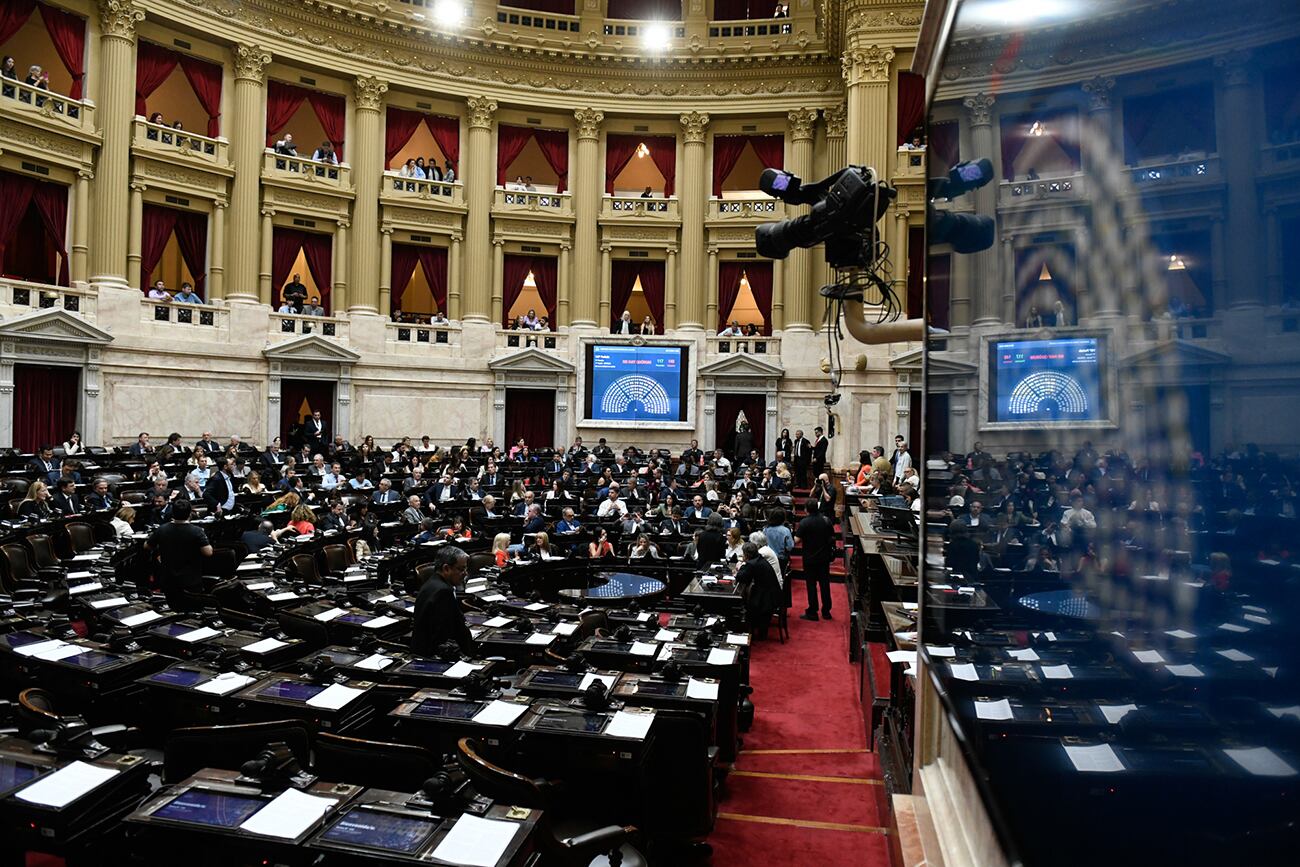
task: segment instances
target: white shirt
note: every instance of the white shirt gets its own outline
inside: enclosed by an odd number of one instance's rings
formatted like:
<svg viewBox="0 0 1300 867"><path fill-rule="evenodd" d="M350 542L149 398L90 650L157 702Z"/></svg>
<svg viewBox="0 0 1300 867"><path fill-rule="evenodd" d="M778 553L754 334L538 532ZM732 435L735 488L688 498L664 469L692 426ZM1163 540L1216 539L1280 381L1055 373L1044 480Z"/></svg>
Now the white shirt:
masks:
<svg viewBox="0 0 1300 867"><path fill-rule="evenodd" d="M912 466L911 455L905 450L896 453L896 461L894 475L895 481L900 481L903 479L904 471Z"/></svg>
<svg viewBox="0 0 1300 867"><path fill-rule="evenodd" d="M627 507L623 500L619 499L611 500L606 498L601 504L598 509L597 515L600 517L606 517L612 512L617 512L620 517L626 515L627 511Z"/></svg>
<svg viewBox="0 0 1300 867"><path fill-rule="evenodd" d="M759 546L759 553L762 558L768 562L777 578L779 585L784 587L784 580L779 560L774 550L768 545Z"/></svg>

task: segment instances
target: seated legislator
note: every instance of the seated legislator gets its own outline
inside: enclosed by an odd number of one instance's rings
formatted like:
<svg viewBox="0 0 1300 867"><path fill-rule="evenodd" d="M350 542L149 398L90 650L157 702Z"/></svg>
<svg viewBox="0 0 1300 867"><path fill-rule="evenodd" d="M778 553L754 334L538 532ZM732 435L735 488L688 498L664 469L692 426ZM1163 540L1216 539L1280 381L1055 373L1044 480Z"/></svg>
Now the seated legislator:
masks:
<svg viewBox="0 0 1300 867"><path fill-rule="evenodd" d="M449 641L455 642L463 653L473 654L474 644L456 595L456 588L462 585L467 574L468 558L462 549L450 545L439 550L434 562L434 573L423 585L416 599L411 646L414 653L431 656L442 643Z"/></svg>
<svg viewBox="0 0 1300 867"><path fill-rule="evenodd" d="M502 532L495 535L492 546L492 553L497 567L502 568L509 562L510 556L508 550L510 543L510 534Z"/></svg>
<svg viewBox="0 0 1300 867"><path fill-rule="evenodd" d="M203 530L189 523L192 507L189 499L178 499L172 504L170 512L171 521L155 530L146 543L146 549L157 554L159 563L156 575L169 604L179 610L194 610L203 606L192 596L202 589L202 561L213 555L213 548Z"/></svg>

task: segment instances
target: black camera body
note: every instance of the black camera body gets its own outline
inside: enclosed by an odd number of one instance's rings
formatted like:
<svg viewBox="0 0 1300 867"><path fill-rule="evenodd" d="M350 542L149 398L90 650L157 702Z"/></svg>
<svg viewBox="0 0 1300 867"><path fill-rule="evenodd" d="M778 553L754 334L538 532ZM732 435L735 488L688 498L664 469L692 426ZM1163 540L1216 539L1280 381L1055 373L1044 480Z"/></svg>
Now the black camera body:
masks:
<svg viewBox="0 0 1300 867"><path fill-rule="evenodd" d="M860 166L849 166L821 181L806 185L793 173L767 168L760 178L760 190L790 204L811 204L809 213L786 220L763 224L755 230L756 251L767 259L785 259L794 248L809 248L824 242L826 261L834 268L869 267L874 257L875 225L898 194L895 189L878 182L874 170Z"/></svg>

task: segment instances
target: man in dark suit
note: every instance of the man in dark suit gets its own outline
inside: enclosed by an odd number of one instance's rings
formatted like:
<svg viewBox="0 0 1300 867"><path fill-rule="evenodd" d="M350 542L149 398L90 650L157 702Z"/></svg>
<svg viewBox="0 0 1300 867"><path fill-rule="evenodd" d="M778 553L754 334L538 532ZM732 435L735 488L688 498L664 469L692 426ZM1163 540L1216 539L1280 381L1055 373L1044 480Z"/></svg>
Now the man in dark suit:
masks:
<svg viewBox="0 0 1300 867"><path fill-rule="evenodd" d="M58 483L58 491L52 496L52 507L61 515L71 515L80 514L82 510L82 505L75 489L75 481L70 478L62 478Z"/></svg>
<svg viewBox="0 0 1300 867"><path fill-rule="evenodd" d="M448 641L456 643L463 654L473 655L475 646L456 595L456 589L463 584L467 573L467 554L457 546L446 546L439 551L434 561L434 574L426 580L416 599L411 644L413 653L426 656L434 654L440 645Z"/></svg>
<svg viewBox="0 0 1300 867"><path fill-rule="evenodd" d="M823 427L817 426L814 430L815 437L812 446L811 474L814 479L818 478L825 469L829 440L824 434Z"/></svg>
<svg viewBox="0 0 1300 867"><path fill-rule="evenodd" d="M315 410L310 418L303 424L303 435L314 452L319 450L326 437L325 427L320 410Z"/></svg>
<svg viewBox="0 0 1300 867"><path fill-rule="evenodd" d="M796 430L791 446L791 457L795 484L801 488L806 488L808 484L808 478L812 457L811 443L803 436L802 430Z"/></svg>
<svg viewBox="0 0 1300 867"><path fill-rule="evenodd" d="M698 446L698 440L692 439L689 447L682 452L681 458L682 464L692 465L698 463L703 454L702 450Z"/></svg>
<svg viewBox="0 0 1300 867"><path fill-rule="evenodd" d="M257 552L273 543L272 535L274 528L272 522L263 520L256 529L246 531L241 535L240 540L247 548L250 555Z"/></svg>
<svg viewBox="0 0 1300 867"><path fill-rule="evenodd" d="M377 505L382 505L392 503L397 503L401 501L401 495L392 489L390 480L381 478L378 488L372 496L373 503Z"/></svg>
<svg viewBox="0 0 1300 867"><path fill-rule="evenodd" d="M752 542L745 542L741 549L744 561L735 575L737 585L749 588L745 604L748 622L758 640L766 639L772 615L781 603L781 587L775 572L765 558L760 555L758 546Z"/></svg>
<svg viewBox="0 0 1300 867"><path fill-rule="evenodd" d="M59 461L55 458L52 447L48 445L42 445L37 456L28 463L28 470L37 473L39 478L43 480L49 478L52 474L56 479L60 471Z"/></svg>
<svg viewBox="0 0 1300 867"><path fill-rule="evenodd" d="M119 504L113 497L107 481L103 479L99 479L94 482L93 491L86 499L86 506L92 510L115 510Z"/></svg>
<svg viewBox="0 0 1300 867"><path fill-rule="evenodd" d="M331 504L329 512L318 522L318 528L323 532L328 532L332 530L342 532L347 529L348 520L344 503L340 500L336 500Z"/></svg>
<svg viewBox="0 0 1300 867"><path fill-rule="evenodd" d="M213 512L219 514L233 510L236 502L236 487L233 475L233 458L223 458L217 462L217 468L209 478L204 490L203 498L209 509Z"/></svg>
<svg viewBox="0 0 1300 867"><path fill-rule="evenodd" d="M832 598L830 589L829 570L832 557L833 528L829 520L821 514L821 506L816 499L810 499L807 504L808 515L799 523L794 534L800 539L802 548L802 569L807 591L808 606L801 619L812 621L819 621L818 592L820 587L820 619L831 619Z"/></svg>
<svg viewBox="0 0 1300 867"><path fill-rule="evenodd" d="M548 477L555 477L560 475L563 471L565 467L564 463L557 453L544 465L544 471Z"/></svg>
<svg viewBox="0 0 1300 867"><path fill-rule="evenodd" d="M221 448L210 432L204 432L201 439L195 445L195 450L202 448L207 455L211 457L221 452Z"/></svg>
<svg viewBox="0 0 1300 867"><path fill-rule="evenodd" d="M145 458L152 457L155 451L153 447L150 443L150 435L146 432L141 432L138 436L138 441L129 448L129 453L133 456L139 458Z"/></svg>

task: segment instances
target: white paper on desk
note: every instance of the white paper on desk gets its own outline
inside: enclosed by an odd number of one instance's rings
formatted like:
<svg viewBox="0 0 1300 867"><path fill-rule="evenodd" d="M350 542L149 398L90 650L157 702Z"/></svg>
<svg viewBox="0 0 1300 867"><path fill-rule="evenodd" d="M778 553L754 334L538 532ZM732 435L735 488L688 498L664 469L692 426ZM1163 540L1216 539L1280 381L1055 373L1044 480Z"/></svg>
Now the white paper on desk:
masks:
<svg viewBox="0 0 1300 867"><path fill-rule="evenodd" d="M1019 649L1008 649L1007 653L1010 658L1018 661L1029 662L1038 661L1040 657L1033 648L1021 648Z"/></svg>
<svg viewBox="0 0 1300 867"><path fill-rule="evenodd" d="M736 658L736 651L733 649L719 648L714 648L710 650L707 660L708 664L713 665L730 665L734 663Z"/></svg>
<svg viewBox="0 0 1300 867"><path fill-rule="evenodd" d="M100 610L125 605L129 602L124 596L117 596L110 598L92 601L88 604L95 610Z"/></svg>
<svg viewBox="0 0 1300 867"><path fill-rule="evenodd" d="M1166 662L1164 658L1157 650L1140 650L1138 651L1133 651L1135 658L1139 661L1146 664L1157 664Z"/></svg>
<svg viewBox="0 0 1300 867"><path fill-rule="evenodd" d="M650 620L653 614L649 612L642 612L637 615L637 622L646 622Z"/></svg>
<svg viewBox="0 0 1300 867"><path fill-rule="evenodd" d="M220 631L210 627L204 626L179 635L175 637L179 640L188 643L192 643L205 640L212 637L219 635Z"/></svg>
<svg viewBox="0 0 1300 867"><path fill-rule="evenodd" d="M1135 704L1113 705L1106 705L1098 704L1097 706L1103 716L1109 724L1117 724L1129 713L1138 709Z"/></svg>
<svg viewBox="0 0 1300 867"><path fill-rule="evenodd" d="M904 631L895 633L896 640L903 642L915 642L918 637L918 631Z"/></svg>
<svg viewBox="0 0 1300 867"><path fill-rule="evenodd" d="M750 637L748 634L740 633L727 633L726 638L726 643L735 645L748 646L750 643Z"/></svg>
<svg viewBox="0 0 1300 867"><path fill-rule="evenodd" d="M499 601L503 602L508 599L505 595L498 593L492 593L480 597L482 601L489 602L495 602Z"/></svg>
<svg viewBox="0 0 1300 867"><path fill-rule="evenodd" d="M513 618L502 616L496 616L484 621L483 626L491 628L497 628L505 626L514 621Z"/></svg>
<svg viewBox="0 0 1300 867"><path fill-rule="evenodd" d="M368 580L369 576L365 574L357 574L353 575L346 575L342 578L344 583L359 582Z"/></svg>
<svg viewBox="0 0 1300 867"><path fill-rule="evenodd" d="M76 554L72 559L75 562L93 561L99 559L102 552L92 552L88 553Z"/></svg>
<svg viewBox="0 0 1300 867"><path fill-rule="evenodd" d="M1181 629L1176 629L1172 630L1166 630L1165 634L1166 634L1172 637L1185 640L1188 639L1196 638L1197 634Z"/></svg>
<svg viewBox="0 0 1300 867"><path fill-rule="evenodd" d="M549 606L546 603L534 602L525 606L525 610L535 612L546 610Z"/></svg>
<svg viewBox="0 0 1300 867"><path fill-rule="evenodd" d="M1297 775L1297 771L1287 762L1283 758L1267 747L1224 749L1225 754L1249 773L1255 776L1281 777Z"/></svg>
<svg viewBox="0 0 1300 867"><path fill-rule="evenodd" d="M654 642L634 641L631 646L630 651L631 655L646 656L654 656L658 646Z"/></svg>
<svg viewBox="0 0 1300 867"><path fill-rule="evenodd" d="M95 573L91 571L76 571L74 572L69 572L66 577L70 580L78 580L83 578L92 577Z"/></svg>
<svg viewBox="0 0 1300 867"><path fill-rule="evenodd" d="M396 601L398 597L394 594L390 594L392 593L378 597L377 602L391 602Z"/></svg>
<svg viewBox="0 0 1300 867"><path fill-rule="evenodd" d="M1219 629L1236 633L1246 633L1250 631L1250 628L1239 624L1229 623L1224 623L1219 626Z"/></svg>
<svg viewBox="0 0 1300 867"><path fill-rule="evenodd" d="M237 572L243 572L258 571L264 568L264 564L258 560L257 562L246 562L237 566Z"/></svg>
<svg viewBox="0 0 1300 867"><path fill-rule="evenodd" d="M1250 622L1263 625L1271 625L1271 621L1266 617L1253 614L1244 614L1243 618Z"/></svg>
<svg viewBox="0 0 1300 867"><path fill-rule="evenodd" d="M255 677L234 672L225 672L195 687L197 692L219 695L225 695L242 688L256 681Z"/></svg>
<svg viewBox="0 0 1300 867"><path fill-rule="evenodd" d="M1050 679L1072 679L1074 675L1068 664L1060 664L1058 665L1046 665L1042 666L1042 672L1045 678Z"/></svg>
<svg viewBox="0 0 1300 867"><path fill-rule="evenodd" d="M611 736L643 740L648 732L653 722L655 715L654 711L633 711L621 710L616 712L603 733Z"/></svg>
<svg viewBox="0 0 1300 867"><path fill-rule="evenodd" d="M271 601L285 601L299 598L297 593L292 591L279 592L279 593L270 594L266 597Z"/></svg>
<svg viewBox="0 0 1300 867"><path fill-rule="evenodd" d="M889 662L894 663L905 663L912 666L916 661L917 655L917 651L913 650L893 650L886 653Z"/></svg>
<svg viewBox="0 0 1300 867"><path fill-rule="evenodd" d="M974 702L977 719L995 721L1013 720L1013 712L1008 699L995 700L988 700L984 701L978 700Z"/></svg>
<svg viewBox="0 0 1300 867"><path fill-rule="evenodd" d="M560 622L553 625L553 633L562 636L572 636L577 630L580 624L569 622Z"/></svg>
<svg viewBox="0 0 1300 867"><path fill-rule="evenodd" d="M242 830L261 835L293 840L301 835L338 803L340 799L311 795L290 787L240 825Z"/></svg>
<svg viewBox="0 0 1300 867"><path fill-rule="evenodd" d="M474 722L485 725L498 726L511 726L527 709L529 705L520 703L498 700L493 700L472 718Z"/></svg>
<svg viewBox="0 0 1300 867"><path fill-rule="evenodd" d="M96 581L88 583L69 587L69 595L78 595L103 589L103 582ZM74 577L70 574L67 578L71 579Z"/></svg>
<svg viewBox="0 0 1300 867"><path fill-rule="evenodd" d="M74 762L30 784L16 794L17 799L30 803L56 808L64 807L93 790L118 774L117 770L105 768L80 761Z"/></svg>
<svg viewBox="0 0 1300 867"><path fill-rule="evenodd" d="M355 664L355 667L364 670L381 671L391 665L395 660L382 654L375 653L371 655Z"/></svg>
<svg viewBox="0 0 1300 867"><path fill-rule="evenodd" d="M316 708L330 710L336 710L340 709L364 693L364 690L346 686L342 684L335 683L330 685L323 691L306 700L307 705Z"/></svg>
<svg viewBox="0 0 1300 867"><path fill-rule="evenodd" d="M442 673L444 677L455 679L460 679L465 677L480 669L484 668L484 664L476 664L463 661L458 661Z"/></svg>
<svg viewBox="0 0 1300 867"><path fill-rule="evenodd" d="M262 654L270 652L285 646L287 646L287 642L282 641L272 637L261 640L244 646L240 649L251 653Z"/></svg>
<svg viewBox="0 0 1300 867"><path fill-rule="evenodd" d="M919 603L913 602L902 602L901 605L903 610L914 611L919 609Z"/></svg>
<svg viewBox="0 0 1300 867"><path fill-rule="evenodd" d="M676 631L660 628L653 639L662 642L669 642L676 641L679 637L680 633Z"/></svg>
<svg viewBox="0 0 1300 867"><path fill-rule="evenodd" d="M386 615L382 615L366 621L360 625L366 628L377 629L389 626L398 623L399 619Z"/></svg>
<svg viewBox="0 0 1300 867"><path fill-rule="evenodd" d="M720 618L713 616L709 616L705 618L705 628L711 627L716 623L720 621Z"/></svg>
<svg viewBox="0 0 1300 867"><path fill-rule="evenodd" d="M546 646L556 640L556 635L549 633L533 633L527 638L525 643L529 645Z"/></svg>
<svg viewBox="0 0 1300 867"><path fill-rule="evenodd" d="M579 685L579 691L584 691L593 683L597 681L601 682L604 686L605 690L608 691L612 689L617 679L617 675L604 675L593 673L586 673Z"/></svg>
<svg viewBox="0 0 1300 867"><path fill-rule="evenodd" d="M1174 675L1180 677L1203 677L1204 673L1197 667L1191 664L1183 664L1181 665L1167 665L1165 670Z"/></svg>
<svg viewBox="0 0 1300 867"><path fill-rule="evenodd" d="M33 656L68 644L58 639L48 640L16 647L14 652L24 656Z"/></svg>
<svg viewBox="0 0 1300 867"><path fill-rule="evenodd" d="M274 581L264 581L260 582L250 583L246 585L246 589L252 591L265 590L274 587Z"/></svg>
<svg viewBox="0 0 1300 867"><path fill-rule="evenodd" d="M1099 773L1122 772L1125 768L1118 756L1109 744L1104 743L1092 746L1074 745L1063 745L1067 755L1077 771L1087 773Z"/></svg>
<svg viewBox="0 0 1300 867"><path fill-rule="evenodd" d="M930 656L937 658L951 658L956 656L956 648L951 646L945 646L927 645L926 648Z"/></svg>
<svg viewBox="0 0 1300 867"><path fill-rule="evenodd" d="M88 648L73 644L62 644L61 646L52 648L33 655L37 659L47 661L58 661L82 654L86 652Z"/></svg>
<svg viewBox="0 0 1300 867"><path fill-rule="evenodd" d="M711 700L717 700L719 693L719 684L715 681L709 681L692 678L688 678L687 693L688 698Z"/></svg>
<svg viewBox="0 0 1300 867"><path fill-rule="evenodd" d="M124 618L120 622L125 626L132 628L152 622L163 618L163 615L153 610L149 610Z"/></svg>
<svg viewBox="0 0 1300 867"><path fill-rule="evenodd" d="M1275 667L1261 667L1261 669L1271 677L1276 677L1278 671L1278 667L1274 666Z"/></svg>
<svg viewBox="0 0 1300 867"><path fill-rule="evenodd" d="M1236 649L1229 649L1216 651L1221 656L1233 662L1240 662L1253 661L1254 657L1246 653Z"/></svg>
<svg viewBox="0 0 1300 867"><path fill-rule="evenodd" d="M323 622L328 622L342 616L347 613L347 610L342 608L331 608L320 612L313 616L315 620Z"/></svg>
<svg viewBox="0 0 1300 867"><path fill-rule="evenodd" d="M979 676L977 670L974 664L966 663L955 664L950 662L948 665L951 675L958 680L969 681L979 681Z"/></svg>
<svg viewBox="0 0 1300 867"><path fill-rule="evenodd" d="M1259 606L1253 605L1242 605L1243 610L1250 611L1262 614L1268 614L1267 609Z"/></svg>
<svg viewBox="0 0 1300 867"><path fill-rule="evenodd" d="M520 827L515 823L481 818L470 814L462 814L450 831L433 851L432 856L439 860L468 867L495 867L512 843Z"/></svg>
<svg viewBox="0 0 1300 867"><path fill-rule="evenodd" d="M1288 716L1293 717L1300 722L1300 704L1287 707L1267 707L1268 712L1280 720Z"/></svg>

